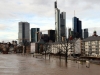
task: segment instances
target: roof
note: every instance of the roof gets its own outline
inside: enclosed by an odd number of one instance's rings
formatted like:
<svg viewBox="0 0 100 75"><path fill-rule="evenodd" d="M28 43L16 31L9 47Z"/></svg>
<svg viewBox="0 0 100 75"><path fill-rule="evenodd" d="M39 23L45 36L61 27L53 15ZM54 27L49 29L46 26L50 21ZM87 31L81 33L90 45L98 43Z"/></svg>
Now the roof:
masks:
<svg viewBox="0 0 100 75"><path fill-rule="evenodd" d="M91 36L87 38L82 41L96 41L100 40L100 36Z"/></svg>

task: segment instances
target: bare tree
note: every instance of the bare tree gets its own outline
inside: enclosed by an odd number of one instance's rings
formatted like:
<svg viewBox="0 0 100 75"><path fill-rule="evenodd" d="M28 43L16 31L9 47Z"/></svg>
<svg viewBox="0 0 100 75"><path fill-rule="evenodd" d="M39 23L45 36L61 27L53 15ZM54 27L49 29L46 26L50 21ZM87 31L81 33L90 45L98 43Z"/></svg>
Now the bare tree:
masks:
<svg viewBox="0 0 100 75"><path fill-rule="evenodd" d="M72 52L72 49L74 53L76 45L78 45L80 44L75 42L78 40L70 40L68 39L65 41L52 43L45 43L44 45L45 49L45 53L50 52L48 53L55 53L56 50L56 54L60 57L58 58L61 59L61 57L63 54L65 58L65 62L67 62L68 56L68 51L71 50ZM53 51L54 51L55 52L53 52ZM73 53L73 55L74 55L74 54Z"/></svg>

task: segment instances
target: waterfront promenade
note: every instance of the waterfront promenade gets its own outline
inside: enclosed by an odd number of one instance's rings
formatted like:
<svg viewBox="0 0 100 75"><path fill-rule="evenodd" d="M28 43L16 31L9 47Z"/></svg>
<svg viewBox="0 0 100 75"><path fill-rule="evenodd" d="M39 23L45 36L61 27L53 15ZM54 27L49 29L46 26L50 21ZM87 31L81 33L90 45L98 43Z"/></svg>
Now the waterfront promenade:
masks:
<svg viewBox="0 0 100 75"><path fill-rule="evenodd" d="M0 54L0 75L100 75L100 73L99 68L100 70L100 65L92 64L90 64L90 68L86 68L86 66L85 62L83 63L79 63L75 61L68 60L68 61L67 65L64 60L63 58L61 61L57 58L53 57L49 58L51 59L49 60L48 56L45 61L44 57L40 58L42 57L37 57L37 58L32 56L31 54L29 55L12 54Z"/></svg>

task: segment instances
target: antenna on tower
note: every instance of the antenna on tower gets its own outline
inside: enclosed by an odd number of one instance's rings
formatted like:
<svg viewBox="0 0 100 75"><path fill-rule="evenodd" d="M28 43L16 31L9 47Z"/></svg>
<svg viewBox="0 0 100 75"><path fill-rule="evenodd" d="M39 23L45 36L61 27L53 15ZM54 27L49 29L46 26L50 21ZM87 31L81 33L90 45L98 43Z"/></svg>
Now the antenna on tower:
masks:
<svg viewBox="0 0 100 75"><path fill-rule="evenodd" d="M74 11L74 17L75 15L75 9Z"/></svg>

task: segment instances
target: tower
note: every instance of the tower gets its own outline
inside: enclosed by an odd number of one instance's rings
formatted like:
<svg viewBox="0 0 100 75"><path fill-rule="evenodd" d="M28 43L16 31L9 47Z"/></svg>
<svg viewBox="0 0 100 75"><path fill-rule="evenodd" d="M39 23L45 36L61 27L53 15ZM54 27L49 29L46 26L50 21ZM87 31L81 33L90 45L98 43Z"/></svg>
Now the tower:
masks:
<svg viewBox="0 0 100 75"><path fill-rule="evenodd" d="M88 29L84 29L83 32L84 30L84 39L87 38L88 38Z"/></svg>
<svg viewBox="0 0 100 75"><path fill-rule="evenodd" d="M56 42L60 41L60 36L61 38L60 33L60 11L57 7L57 1L55 1L55 38Z"/></svg>
<svg viewBox="0 0 100 75"><path fill-rule="evenodd" d="M61 32L60 30L61 36L61 38L64 37L66 38L66 12L62 12L60 15L60 28Z"/></svg>
<svg viewBox="0 0 100 75"><path fill-rule="evenodd" d="M71 32L71 28L69 28L68 31L68 38L70 38Z"/></svg>
<svg viewBox="0 0 100 75"><path fill-rule="evenodd" d="M74 16L72 20L73 26L73 28L74 38L82 38L82 22L78 19L80 18L75 17Z"/></svg>
<svg viewBox="0 0 100 75"><path fill-rule="evenodd" d="M48 30L48 34L49 38L50 41L55 42L55 30Z"/></svg>
<svg viewBox="0 0 100 75"><path fill-rule="evenodd" d="M54 4L55 8L55 40L56 42L60 42L62 37L66 37L66 12L62 12L60 15L60 11L57 7L57 2L56 0Z"/></svg>
<svg viewBox="0 0 100 75"><path fill-rule="evenodd" d="M38 42L39 40L38 41L39 36L37 32L41 31L40 30L40 28L31 28L31 42Z"/></svg>
<svg viewBox="0 0 100 75"><path fill-rule="evenodd" d="M19 44L24 45L28 44L30 41L30 24L27 22L19 22L19 28L18 26L19 30L18 35Z"/></svg>

